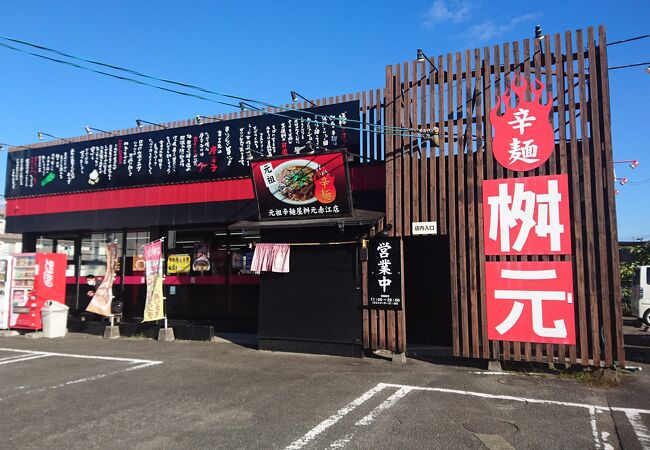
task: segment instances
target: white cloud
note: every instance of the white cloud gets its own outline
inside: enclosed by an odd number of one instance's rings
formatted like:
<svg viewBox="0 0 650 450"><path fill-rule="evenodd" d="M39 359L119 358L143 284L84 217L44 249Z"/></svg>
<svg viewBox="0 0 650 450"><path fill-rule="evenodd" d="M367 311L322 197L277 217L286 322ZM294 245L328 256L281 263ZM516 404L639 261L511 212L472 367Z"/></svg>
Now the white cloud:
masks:
<svg viewBox="0 0 650 450"><path fill-rule="evenodd" d="M487 41L501 36L515 29L519 25L539 17L539 14L533 13L528 13L511 19L506 23L496 24L495 22L491 21L484 22L470 27L467 34L473 41ZM531 37L533 34L533 30L531 27Z"/></svg>
<svg viewBox="0 0 650 450"><path fill-rule="evenodd" d="M423 17L423 26L430 29L434 24L442 22L460 23L466 20L469 16L470 11L473 5L469 2L460 0L435 0L430 8L426 12Z"/></svg>

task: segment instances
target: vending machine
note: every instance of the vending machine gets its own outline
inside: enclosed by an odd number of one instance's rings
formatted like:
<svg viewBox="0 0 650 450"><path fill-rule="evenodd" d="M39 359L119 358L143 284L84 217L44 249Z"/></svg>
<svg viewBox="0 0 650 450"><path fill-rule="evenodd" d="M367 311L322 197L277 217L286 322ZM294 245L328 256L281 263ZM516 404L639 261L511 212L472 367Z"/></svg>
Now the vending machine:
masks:
<svg viewBox="0 0 650 450"><path fill-rule="evenodd" d="M9 326L10 304L10 280L11 268L10 259L0 259L0 329L7 329Z"/></svg>
<svg viewBox="0 0 650 450"><path fill-rule="evenodd" d="M41 310L46 300L53 300L65 304L65 299L67 255L51 253L25 253L14 255L13 268L11 280L10 311L10 319L9 328L15 328L37 330L42 329Z"/></svg>

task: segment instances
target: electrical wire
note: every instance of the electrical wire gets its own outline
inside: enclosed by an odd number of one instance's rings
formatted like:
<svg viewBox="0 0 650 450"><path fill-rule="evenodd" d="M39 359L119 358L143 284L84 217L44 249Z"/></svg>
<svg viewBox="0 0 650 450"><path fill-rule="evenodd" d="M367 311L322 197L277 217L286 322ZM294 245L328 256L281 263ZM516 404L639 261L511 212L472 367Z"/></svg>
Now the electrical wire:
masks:
<svg viewBox="0 0 650 450"><path fill-rule="evenodd" d="M150 87L164 91L194 98L233 107L240 109L240 105L224 102L199 95L168 88L149 83L143 81L90 68L71 62L62 60L22 49L0 42L0 47L2 47L54 62L70 66L102 75ZM317 120L298 118L275 112L258 109L259 112L289 119L330 126L341 129L345 129L354 131L367 132L402 137L420 138L420 135L404 134L398 133L382 132L370 129L357 128L322 122ZM294 110L297 112L308 112L301 110ZM329 116L323 116L329 118Z"/></svg>
<svg viewBox="0 0 650 450"><path fill-rule="evenodd" d="M204 93L259 104L269 108L274 108L292 111L299 111L314 115L315 117L326 118L329 116L299 109L274 105L263 101L248 98L226 93L211 90L196 85L150 75L130 69L98 61L77 56L48 47L22 40L0 35L0 39L5 40L56 54L67 58L124 72L147 79L191 89L197 90ZM412 131L404 127L397 127L384 125L380 128L396 129L403 131ZM361 124L365 122L349 119L350 122L355 122Z"/></svg>
<svg viewBox="0 0 650 450"><path fill-rule="evenodd" d="M605 44L608 46L616 45L618 44L625 43L642 39L649 38L650 38L650 34L645 34L647 35L636 36L638 37L629 38Z"/></svg>
<svg viewBox="0 0 650 450"><path fill-rule="evenodd" d="M629 68L631 67L648 66L650 65L650 62L643 62L641 63L632 64L617 66L609 67L608 70L613 70Z"/></svg>

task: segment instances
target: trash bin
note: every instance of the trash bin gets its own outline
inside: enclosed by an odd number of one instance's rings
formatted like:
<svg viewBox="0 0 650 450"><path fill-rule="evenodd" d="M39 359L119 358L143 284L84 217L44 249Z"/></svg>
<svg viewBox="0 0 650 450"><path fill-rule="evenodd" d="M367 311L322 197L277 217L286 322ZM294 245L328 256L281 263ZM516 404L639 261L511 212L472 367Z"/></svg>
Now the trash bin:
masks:
<svg viewBox="0 0 650 450"><path fill-rule="evenodd" d="M43 336L49 338L64 337L67 332L67 322L69 307L56 301L47 300L41 310L43 330Z"/></svg>

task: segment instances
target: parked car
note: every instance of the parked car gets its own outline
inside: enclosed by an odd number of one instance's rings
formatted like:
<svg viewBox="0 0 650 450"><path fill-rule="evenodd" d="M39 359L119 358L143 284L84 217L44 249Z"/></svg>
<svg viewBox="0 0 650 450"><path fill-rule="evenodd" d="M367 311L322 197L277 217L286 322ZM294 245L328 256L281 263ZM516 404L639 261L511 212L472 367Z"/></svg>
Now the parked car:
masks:
<svg viewBox="0 0 650 450"><path fill-rule="evenodd" d="M631 303L631 311L634 316L642 320L645 324L650 326L650 266L639 266L634 269L632 298Z"/></svg>

